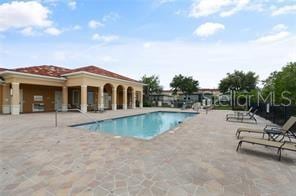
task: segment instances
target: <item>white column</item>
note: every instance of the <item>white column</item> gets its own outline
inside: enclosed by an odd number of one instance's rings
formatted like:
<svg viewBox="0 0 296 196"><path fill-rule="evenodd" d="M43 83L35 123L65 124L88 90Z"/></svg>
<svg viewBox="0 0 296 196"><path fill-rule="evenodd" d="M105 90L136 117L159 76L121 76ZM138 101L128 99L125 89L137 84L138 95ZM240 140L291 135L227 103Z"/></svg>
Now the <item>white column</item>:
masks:
<svg viewBox="0 0 296 196"><path fill-rule="evenodd" d="M10 86L9 84L5 84L1 87L3 87L2 90L3 88L2 94L3 92L2 97L2 112L3 114L7 114L11 113L11 99L10 90Z"/></svg>
<svg viewBox="0 0 296 196"><path fill-rule="evenodd" d="M104 108L104 91L103 87L98 87L98 109L103 110Z"/></svg>
<svg viewBox="0 0 296 196"><path fill-rule="evenodd" d="M11 114L14 115L19 115L20 113L20 90L19 88L20 84L18 83L13 82L12 85L12 91L11 108Z"/></svg>
<svg viewBox="0 0 296 196"><path fill-rule="evenodd" d="M84 113L88 112L87 111L87 85L81 85L81 111Z"/></svg>
<svg viewBox="0 0 296 196"><path fill-rule="evenodd" d="M62 90L63 101L62 106L62 111L64 112L68 111L68 87L64 86Z"/></svg>
<svg viewBox="0 0 296 196"><path fill-rule="evenodd" d="M117 91L115 87L113 87L112 90L112 110L117 110Z"/></svg>
<svg viewBox="0 0 296 196"><path fill-rule="evenodd" d="M140 95L140 103L139 104L140 108L143 108L143 92L141 90Z"/></svg>
<svg viewBox="0 0 296 196"><path fill-rule="evenodd" d="M136 92L134 89L132 92L132 109L135 109L136 107Z"/></svg>
<svg viewBox="0 0 296 196"><path fill-rule="evenodd" d="M123 110L127 110L127 90L125 89L123 89Z"/></svg>

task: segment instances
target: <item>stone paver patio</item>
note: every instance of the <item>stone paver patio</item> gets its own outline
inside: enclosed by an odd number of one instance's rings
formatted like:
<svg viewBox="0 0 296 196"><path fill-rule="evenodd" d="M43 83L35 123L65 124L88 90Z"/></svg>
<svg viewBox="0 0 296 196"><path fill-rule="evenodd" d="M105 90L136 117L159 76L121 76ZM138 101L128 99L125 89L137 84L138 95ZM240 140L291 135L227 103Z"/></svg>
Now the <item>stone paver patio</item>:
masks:
<svg viewBox="0 0 296 196"><path fill-rule="evenodd" d="M259 118L259 125L240 123L226 122L224 117L227 111L211 111L207 114L202 113L188 120L172 131L167 132L149 141L130 138L115 138L114 136L102 133L93 133L82 129L67 127L70 125L90 121L78 113L65 113L59 114L59 128L54 128L54 113L28 114L17 116L0 115L0 122L0 195L119 195L226 195L296 195L296 153L290 152L284 152L282 162L277 161L276 150L259 146L244 144L239 152L235 151L237 140L234 133L239 126L263 127L267 122ZM93 118L101 119L159 110L155 108L120 111L110 111L103 113L89 113Z"/></svg>

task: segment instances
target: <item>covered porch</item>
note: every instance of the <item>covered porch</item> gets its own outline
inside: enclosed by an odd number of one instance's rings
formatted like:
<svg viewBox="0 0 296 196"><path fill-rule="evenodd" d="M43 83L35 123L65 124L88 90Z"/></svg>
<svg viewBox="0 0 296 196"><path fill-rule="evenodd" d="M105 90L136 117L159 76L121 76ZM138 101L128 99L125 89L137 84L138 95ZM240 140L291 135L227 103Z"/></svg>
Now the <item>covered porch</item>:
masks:
<svg viewBox="0 0 296 196"><path fill-rule="evenodd" d="M0 95L1 95L0 101L1 109L2 114L8 114L17 115L21 113L46 112L51 112L57 110L62 107L62 101L63 97L62 92L65 79L60 78L56 79L46 77L27 77L27 75L21 74L6 74L10 77L5 78L5 81L1 84L1 91Z"/></svg>
<svg viewBox="0 0 296 196"><path fill-rule="evenodd" d="M2 79L0 85L0 112L4 114L10 114L17 115L21 113L42 112L49 112L59 110L64 111L68 111L68 109L78 109L82 112L105 110L124 110L144 107L143 106L143 84L136 81L132 81L110 77L100 75L87 72L77 72L63 75L60 77L55 77L17 72L10 71L6 71L1 73Z"/></svg>
<svg viewBox="0 0 296 196"><path fill-rule="evenodd" d="M65 97L64 99L62 111L66 111L68 109L79 109L83 112L91 111L104 110L121 110L134 109L138 107L141 108L143 107L142 91L137 91L132 87L127 87L121 84L117 85L109 83L97 87L85 85L78 86L64 87L63 96Z"/></svg>

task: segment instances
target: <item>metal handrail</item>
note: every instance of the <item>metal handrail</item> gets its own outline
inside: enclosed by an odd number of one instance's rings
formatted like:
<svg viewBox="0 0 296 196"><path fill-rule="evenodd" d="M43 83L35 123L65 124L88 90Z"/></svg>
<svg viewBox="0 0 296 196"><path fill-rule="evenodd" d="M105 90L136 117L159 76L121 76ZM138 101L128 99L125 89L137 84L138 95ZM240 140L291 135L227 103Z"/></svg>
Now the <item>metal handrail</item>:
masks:
<svg viewBox="0 0 296 196"><path fill-rule="evenodd" d="M93 121L98 125L100 123L98 121L90 116L86 113L85 114L82 110L75 108L77 109L69 109L66 111L77 111L81 113L83 115L89 119ZM57 113L59 112L63 112L60 110L56 110L55 113L55 127L57 127L57 119L58 121L57 117Z"/></svg>

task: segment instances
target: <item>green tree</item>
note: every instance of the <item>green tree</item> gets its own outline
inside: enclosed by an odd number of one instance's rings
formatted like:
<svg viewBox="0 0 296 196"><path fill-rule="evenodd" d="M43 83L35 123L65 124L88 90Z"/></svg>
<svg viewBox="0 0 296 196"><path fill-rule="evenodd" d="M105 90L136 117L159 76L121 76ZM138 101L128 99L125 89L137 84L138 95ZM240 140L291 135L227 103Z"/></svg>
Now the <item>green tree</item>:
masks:
<svg viewBox="0 0 296 196"><path fill-rule="evenodd" d="M141 82L145 84L147 84L143 87L144 95L144 101L148 102L149 100L149 96L154 93L160 93L162 90L162 86L161 88L159 77L155 75L149 76L144 75L141 79Z"/></svg>
<svg viewBox="0 0 296 196"><path fill-rule="evenodd" d="M194 80L193 77L187 77L180 74L179 75L175 75L171 83L170 82L170 87L171 87L175 95L178 91L180 91L186 95L186 97L194 92L196 92L197 91L199 87L199 83L198 80Z"/></svg>
<svg viewBox="0 0 296 196"><path fill-rule="evenodd" d="M281 70L281 71L271 73L269 77L264 81L263 82L264 86L262 91L265 96L271 92L273 92L275 96L275 102L279 104L282 103L287 104L288 100L281 95L283 95L291 100L294 105L296 101L296 62L291 62L284 66Z"/></svg>
<svg viewBox="0 0 296 196"><path fill-rule="evenodd" d="M219 90L224 93L228 91L229 89L233 89L237 91L248 91L248 92L256 88L258 81L258 77L255 73L250 71L246 73L242 71L235 70L234 73L227 73L227 76L220 81L219 86Z"/></svg>

